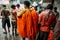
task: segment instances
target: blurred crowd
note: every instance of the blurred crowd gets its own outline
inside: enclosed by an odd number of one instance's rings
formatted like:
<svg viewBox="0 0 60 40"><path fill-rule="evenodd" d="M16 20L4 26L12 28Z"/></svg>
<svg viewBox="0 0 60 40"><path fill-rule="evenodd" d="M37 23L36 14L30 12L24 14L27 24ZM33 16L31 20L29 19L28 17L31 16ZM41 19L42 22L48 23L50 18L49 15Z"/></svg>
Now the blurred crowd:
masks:
<svg viewBox="0 0 60 40"><path fill-rule="evenodd" d="M28 38L28 40L60 40L60 19L59 19L59 12L57 11L57 7L54 7L52 4L49 4L47 6L43 7L39 4L37 2L30 3L29 1L24 1L24 8L23 7L22 8L20 4L15 5L13 4L10 6L10 8L7 8L7 6L6 5L2 5L2 9L0 11L1 14L0 14L2 19L2 27L4 29L4 32L2 33L7 34L7 33L10 33L11 24L12 24L12 34L14 36L15 35L15 36L18 36L18 35L21 36L23 38L23 40L25 40L25 38ZM7 24L7 28L8 28L8 30L6 29L6 24ZM9 16L11 15L11 20L10 20L10 17ZM11 23L10 22L11 21ZM8 31L8 32L7 32Z"/></svg>

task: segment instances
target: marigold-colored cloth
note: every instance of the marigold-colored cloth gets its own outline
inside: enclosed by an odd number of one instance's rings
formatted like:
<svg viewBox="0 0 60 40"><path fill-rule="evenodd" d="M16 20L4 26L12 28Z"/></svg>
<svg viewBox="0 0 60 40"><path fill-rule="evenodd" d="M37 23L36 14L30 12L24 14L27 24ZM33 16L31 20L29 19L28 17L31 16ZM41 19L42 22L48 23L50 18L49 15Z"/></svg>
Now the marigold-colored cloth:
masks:
<svg viewBox="0 0 60 40"><path fill-rule="evenodd" d="M48 37L48 40L52 40L53 35L53 31L51 29Z"/></svg>
<svg viewBox="0 0 60 40"><path fill-rule="evenodd" d="M24 37L28 37L32 36L32 32L33 28L32 23L32 18L31 14L29 10L25 11L27 12L23 12L25 13L20 17L17 18L17 25L18 31L20 36Z"/></svg>
<svg viewBox="0 0 60 40"><path fill-rule="evenodd" d="M35 37L38 31L38 15L36 11L34 10L32 10L31 15L32 13L33 24L32 22L33 26L33 34Z"/></svg>

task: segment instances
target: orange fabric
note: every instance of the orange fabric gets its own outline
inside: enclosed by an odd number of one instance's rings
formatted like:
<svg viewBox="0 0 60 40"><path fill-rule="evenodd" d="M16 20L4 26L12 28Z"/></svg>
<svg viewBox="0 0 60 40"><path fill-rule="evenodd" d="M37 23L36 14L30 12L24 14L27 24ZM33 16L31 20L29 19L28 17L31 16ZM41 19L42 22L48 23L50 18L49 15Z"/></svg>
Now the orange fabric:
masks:
<svg viewBox="0 0 60 40"><path fill-rule="evenodd" d="M36 35L36 34L38 30L38 15L36 11L34 10L32 10L31 14L32 12L32 15L33 23L32 23L34 27L33 26L33 31L35 35Z"/></svg>
<svg viewBox="0 0 60 40"><path fill-rule="evenodd" d="M26 14L26 25L27 35L28 37L32 36L33 25L32 24L32 19L31 12L29 10Z"/></svg>
<svg viewBox="0 0 60 40"><path fill-rule="evenodd" d="M32 18L32 26L33 24L32 33L32 39L30 40L34 40L38 31L38 15L36 11L35 10L31 10Z"/></svg>
<svg viewBox="0 0 60 40"><path fill-rule="evenodd" d="M48 40L52 40L53 35L53 31L51 29L48 37Z"/></svg>
<svg viewBox="0 0 60 40"><path fill-rule="evenodd" d="M29 39L30 40L34 40L35 35L36 36L38 29L38 15L36 11L34 10L30 10L32 11L27 11L21 16L23 17L19 17L17 20L18 31L20 36L24 37L28 37Z"/></svg>
<svg viewBox="0 0 60 40"><path fill-rule="evenodd" d="M29 10L25 12L22 16L23 17L18 18L17 21L17 26L19 34L20 35L23 37L28 37L32 36L32 29L33 31L32 26L33 28L32 23L32 17L30 11Z"/></svg>
<svg viewBox="0 0 60 40"><path fill-rule="evenodd" d="M23 17L17 19L17 28L20 36L24 37L24 27L22 19L22 18Z"/></svg>

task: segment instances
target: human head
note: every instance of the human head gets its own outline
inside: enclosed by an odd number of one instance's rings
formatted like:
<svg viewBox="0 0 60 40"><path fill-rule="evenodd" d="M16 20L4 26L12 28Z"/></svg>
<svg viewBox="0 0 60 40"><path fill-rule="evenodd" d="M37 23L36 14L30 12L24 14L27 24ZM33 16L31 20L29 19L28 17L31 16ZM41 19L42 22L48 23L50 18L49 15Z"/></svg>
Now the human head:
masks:
<svg viewBox="0 0 60 40"><path fill-rule="evenodd" d="M5 7L6 9L6 5L2 5L4 9Z"/></svg>
<svg viewBox="0 0 60 40"><path fill-rule="evenodd" d="M11 5L12 10L13 9L16 9L16 6L15 5Z"/></svg>
<svg viewBox="0 0 60 40"><path fill-rule="evenodd" d="M57 11L57 7L54 7L54 11Z"/></svg>
<svg viewBox="0 0 60 40"><path fill-rule="evenodd" d="M53 10L53 5L52 4L48 4L47 9Z"/></svg>
<svg viewBox="0 0 60 40"><path fill-rule="evenodd" d="M16 5L18 9L20 6L19 4Z"/></svg>
<svg viewBox="0 0 60 40"><path fill-rule="evenodd" d="M24 6L25 8L29 8L30 6L30 2L28 1L24 1Z"/></svg>
<svg viewBox="0 0 60 40"><path fill-rule="evenodd" d="M43 7L42 10L43 11L47 9L46 7Z"/></svg>
<svg viewBox="0 0 60 40"><path fill-rule="evenodd" d="M35 6L34 8L37 12L37 7L39 6Z"/></svg>
<svg viewBox="0 0 60 40"><path fill-rule="evenodd" d="M35 0L32 5L37 12L37 10L38 4Z"/></svg>

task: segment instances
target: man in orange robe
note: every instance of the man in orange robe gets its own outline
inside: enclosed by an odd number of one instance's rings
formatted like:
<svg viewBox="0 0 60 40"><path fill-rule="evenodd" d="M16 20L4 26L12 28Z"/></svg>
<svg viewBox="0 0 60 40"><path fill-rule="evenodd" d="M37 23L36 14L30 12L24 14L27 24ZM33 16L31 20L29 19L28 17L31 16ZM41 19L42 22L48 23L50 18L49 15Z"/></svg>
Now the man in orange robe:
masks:
<svg viewBox="0 0 60 40"><path fill-rule="evenodd" d="M36 37L36 35L38 31L38 14L34 8L33 10L31 10L32 17L33 23L32 22L33 26L33 35L31 36L33 36L32 40L34 40Z"/></svg>
<svg viewBox="0 0 60 40"><path fill-rule="evenodd" d="M23 39L24 40L26 39L24 38L28 38L30 40L32 39L33 32L32 34L33 30L33 26L35 25L32 25L32 17L31 12L29 8L30 4L29 1L24 1L24 5L25 9L19 12L21 13L18 13L17 24L17 26L19 34Z"/></svg>

